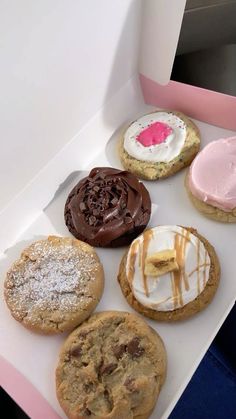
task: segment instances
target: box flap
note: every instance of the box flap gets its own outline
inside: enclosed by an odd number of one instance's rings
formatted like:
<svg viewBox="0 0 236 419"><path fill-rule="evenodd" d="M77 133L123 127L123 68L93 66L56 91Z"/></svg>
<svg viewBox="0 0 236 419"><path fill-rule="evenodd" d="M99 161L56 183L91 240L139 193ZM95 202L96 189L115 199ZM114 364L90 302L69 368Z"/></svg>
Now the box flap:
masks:
<svg viewBox="0 0 236 419"><path fill-rule="evenodd" d="M141 10L141 0L112 1L108 0L82 0L70 2L70 8L67 0L42 0L38 2L13 0L0 2L0 57L1 61L0 72L0 135L3 142L0 157L0 185L1 189L0 209L5 207L30 181L67 142L71 140L88 122L128 81L137 71ZM107 114L103 121L108 125L114 124Z"/></svg>
<svg viewBox="0 0 236 419"><path fill-rule="evenodd" d="M140 40L140 52L139 69L142 74L152 80L163 85L167 84L170 78L174 59L179 37L186 1L187 0L179 0L175 1L169 0L145 0L143 7L142 32Z"/></svg>

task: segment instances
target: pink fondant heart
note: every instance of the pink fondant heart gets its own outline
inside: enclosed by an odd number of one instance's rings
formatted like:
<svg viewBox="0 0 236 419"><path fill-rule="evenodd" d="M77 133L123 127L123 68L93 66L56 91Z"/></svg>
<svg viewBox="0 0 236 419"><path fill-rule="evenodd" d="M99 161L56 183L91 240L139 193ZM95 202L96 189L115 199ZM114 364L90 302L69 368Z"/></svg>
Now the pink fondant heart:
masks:
<svg viewBox="0 0 236 419"><path fill-rule="evenodd" d="M137 136L136 140L140 143L145 147L148 147L152 145L155 145L163 143L166 139L172 132L173 131L171 127L164 123L160 122L155 122L145 129Z"/></svg>

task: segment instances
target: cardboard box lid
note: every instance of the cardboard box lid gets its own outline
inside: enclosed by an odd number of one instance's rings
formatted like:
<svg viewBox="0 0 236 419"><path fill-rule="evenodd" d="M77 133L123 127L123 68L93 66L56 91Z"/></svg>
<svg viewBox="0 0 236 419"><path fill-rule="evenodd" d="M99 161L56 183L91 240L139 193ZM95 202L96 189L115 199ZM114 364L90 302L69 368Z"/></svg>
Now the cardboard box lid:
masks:
<svg viewBox="0 0 236 419"><path fill-rule="evenodd" d="M165 83L169 80L183 14L185 0L117 0L113 3L109 0L89 0L71 1L69 8L67 0L43 0L36 2L12 0L1 5L0 22L1 34L0 57L1 62L0 71L1 94L0 101L0 133L3 143L0 157L1 183L0 210L6 206L13 198L48 162L98 111L138 70L138 57L140 54L140 71L160 83ZM112 120L104 123L113 124Z"/></svg>
<svg viewBox="0 0 236 419"><path fill-rule="evenodd" d="M140 48L139 67L140 71L143 75L156 82L163 85L167 84L170 80L171 73L177 47L184 12L186 0L179 0L175 1L169 0L145 0L145 6L143 10L142 23L142 31L140 41Z"/></svg>

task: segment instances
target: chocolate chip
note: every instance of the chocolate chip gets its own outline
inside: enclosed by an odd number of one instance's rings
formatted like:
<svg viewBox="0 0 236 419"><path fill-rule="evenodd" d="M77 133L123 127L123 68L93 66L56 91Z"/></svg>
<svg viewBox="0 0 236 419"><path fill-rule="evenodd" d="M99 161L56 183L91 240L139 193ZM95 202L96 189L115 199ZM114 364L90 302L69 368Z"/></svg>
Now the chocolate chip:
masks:
<svg viewBox="0 0 236 419"><path fill-rule="evenodd" d="M106 365L101 365L101 366L99 370L100 375L106 375L104 374L108 375L112 373L117 367L117 364L115 363L111 363Z"/></svg>
<svg viewBox="0 0 236 419"><path fill-rule="evenodd" d="M132 392L135 391L135 387L134 385L135 381L134 378L130 377L129 377L125 380L124 385L128 390Z"/></svg>
<svg viewBox="0 0 236 419"><path fill-rule="evenodd" d="M105 179L106 175L102 172L98 172L95 177L95 179Z"/></svg>
<svg viewBox="0 0 236 419"><path fill-rule="evenodd" d="M131 217L131 213L129 209L127 207L124 211L124 215L127 217Z"/></svg>
<svg viewBox="0 0 236 419"><path fill-rule="evenodd" d="M125 224L128 224L132 222L132 218L130 217L124 217L124 220Z"/></svg>
<svg viewBox="0 0 236 419"><path fill-rule="evenodd" d="M84 202L81 202L79 205L81 212L85 211L86 210L86 206Z"/></svg>
<svg viewBox="0 0 236 419"><path fill-rule="evenodd" d="M80 357L82 353L82 350L81 346L78 346L74 348L70 351L70 355L74 357Z"/></svg>
<svg viewBox="0 0 236 419"><path fill-rule="evenodd" d="M120 344L122 345L119 345L113 348L113 352L116 358L119 359L123 356L126 351L126 345L124 344Z"/></svg>
<svg viewBox="0 0 236 419"><path fill-rule="evenodd" d="M90 382L86 383L83 385L83 388L86 394L88 394L92 392L93 390L94 392L94 383Z"/></svg>
<svg viewBox="0 0 236 419"><path fill-rule="evenodd" d="M109 393L107 389L105 389L104 392L104 397L107 399L109 399Z"/></svg>
<svg viewBox="0 0 236 419"><path fill-rule="evenodd" d="M92 216L89 217L89 225L91 225L95 224L96 220L96 217L92 215Z"/></svg>
<svg viewBox="0 0 236 419"><path fill-rule="evenodd" d="M95 215L95 217L99 215L99 210L97 209L95 209L92 211L93 215L94 217Z"/></svg>
<svg viewBox="0 0 236 419"><path fill-rule="evenodd" d="M111 203L114 207L118 202L118 198L114 197L111 201Z"/></svg>
<svg viewBox="0 0 236 419"><path fill-rule="evenodd" d="M134 337L127 345L127 351L133 358L137 358L141 356L144 352L144 348L138 345L140 345L140 339L138 337Z"/></svg>
<svg viewBox="0 0 236 419"><path fill-rule="evenodd" d="M85 416L90 416L91 415L91 411L87 408L85 408L84 413Z"/></svg>

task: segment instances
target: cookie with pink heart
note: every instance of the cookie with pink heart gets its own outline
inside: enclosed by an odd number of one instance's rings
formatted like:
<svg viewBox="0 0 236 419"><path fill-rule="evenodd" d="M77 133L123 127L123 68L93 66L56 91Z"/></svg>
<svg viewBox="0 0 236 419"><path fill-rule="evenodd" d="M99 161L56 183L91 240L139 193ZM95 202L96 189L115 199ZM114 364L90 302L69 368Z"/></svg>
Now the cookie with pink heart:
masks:
<svg viewBox="0 0 236 419"><path fill-rule="evenodd" d="M131 172L144 179L153 180L170 176L191 163L199 149L200 143L200 137L198 129L194 123L183 114L179 112L163 111L156 111L145 115L132 122L125 131L121 139L119 152L121 161L124 167Z"/></svg>

